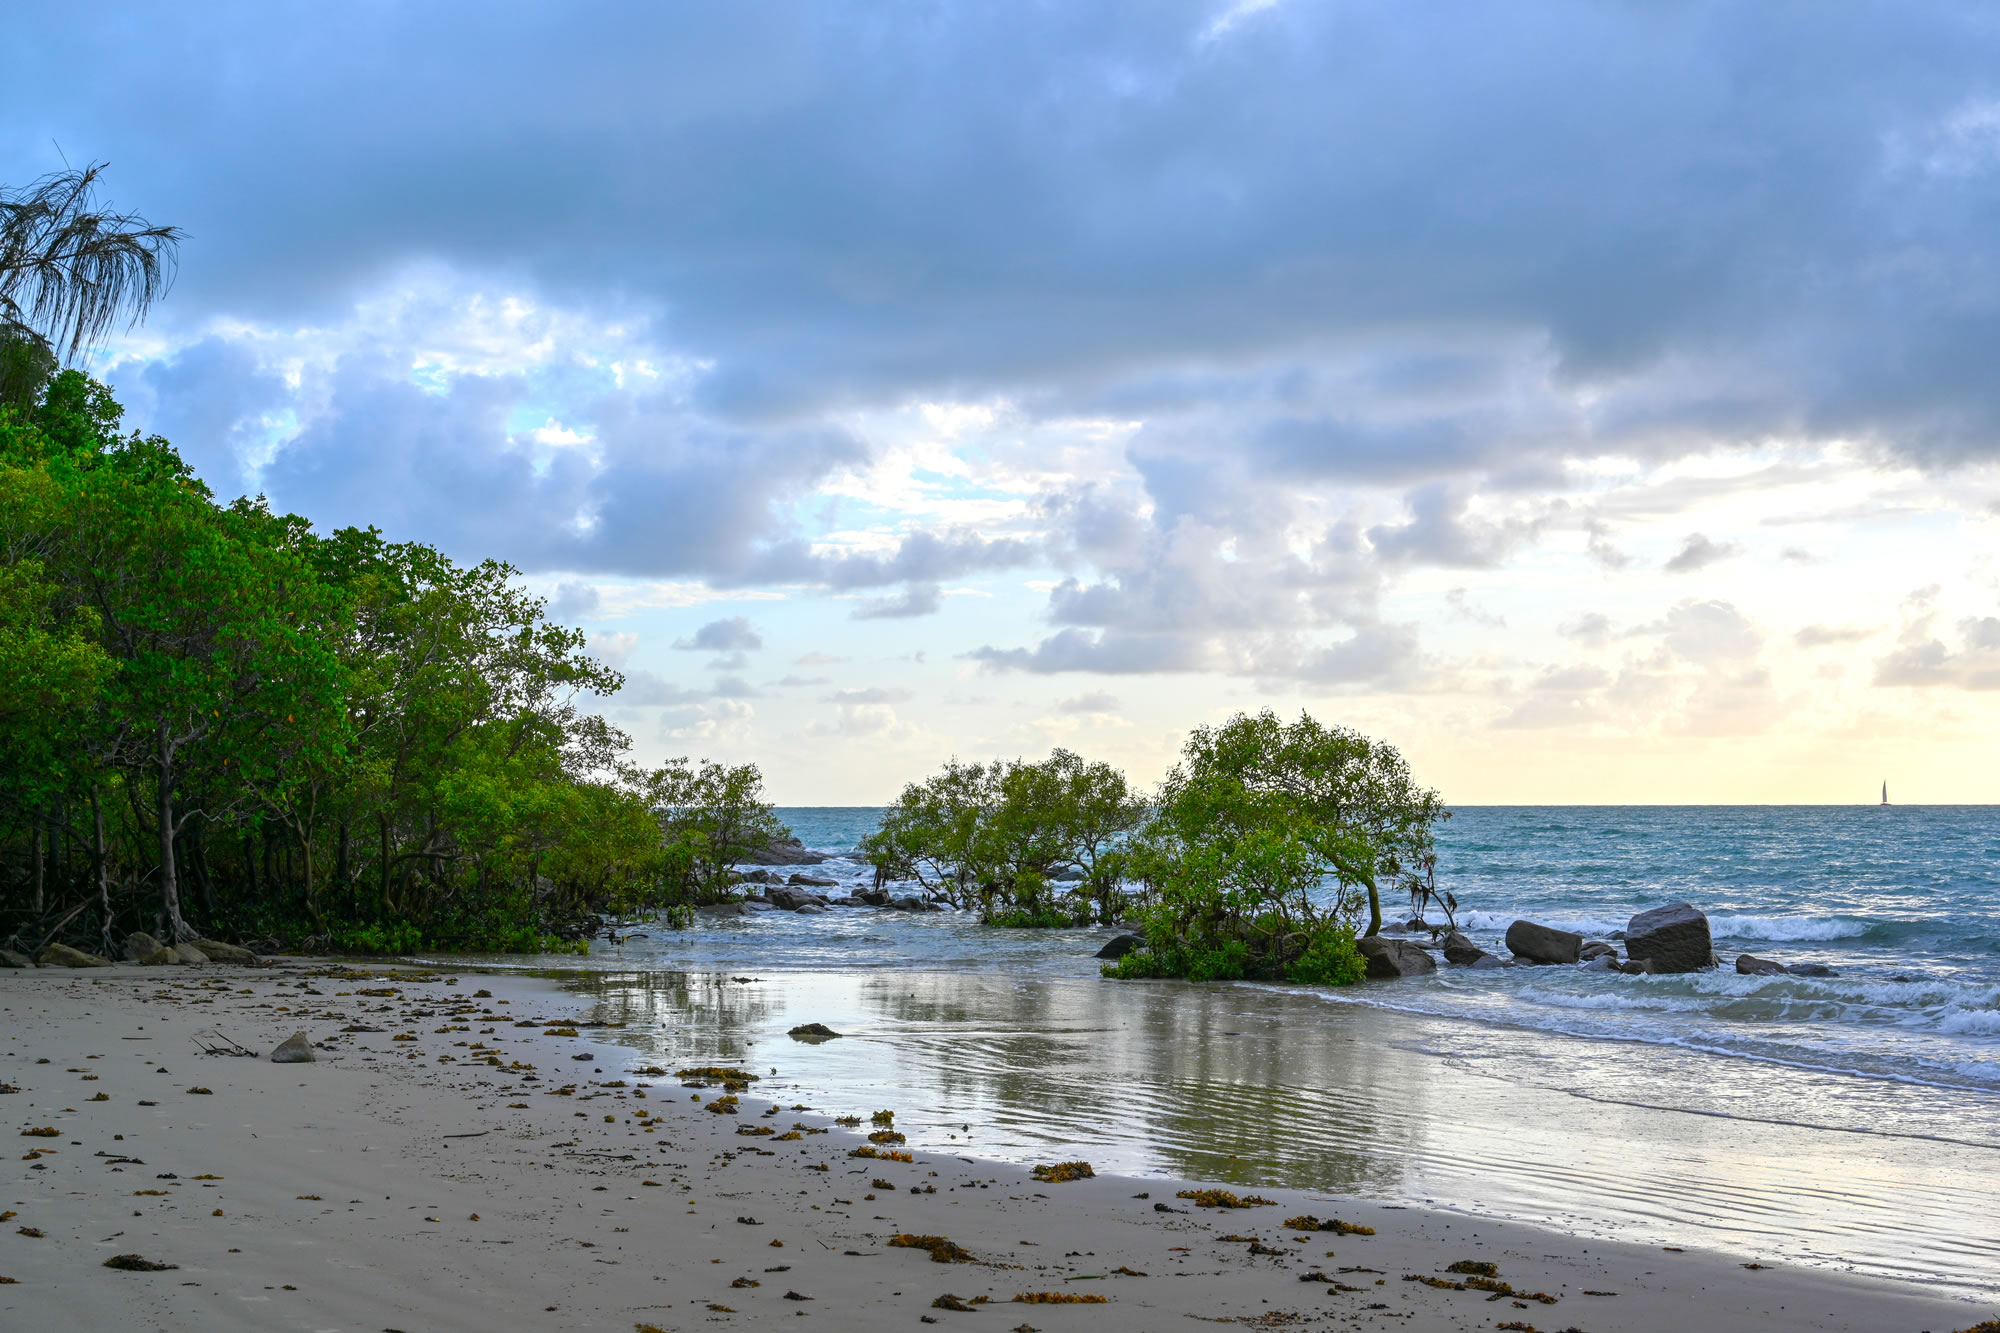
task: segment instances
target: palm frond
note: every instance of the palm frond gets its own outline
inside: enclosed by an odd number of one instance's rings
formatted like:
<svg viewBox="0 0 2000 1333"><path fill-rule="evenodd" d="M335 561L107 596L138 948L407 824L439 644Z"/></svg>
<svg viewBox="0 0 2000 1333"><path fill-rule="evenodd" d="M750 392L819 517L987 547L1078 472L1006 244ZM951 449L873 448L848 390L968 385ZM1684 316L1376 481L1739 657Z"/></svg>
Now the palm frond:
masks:
<svg viewBox="0 0 2000 1333"><path fill-rule="evenodd" d="M106 164L95 163L42 177L17 193L0 189L0 316L33 328L71 360L100 341L118 323L136 326L172 283L182 231L177 227L153 225L141 216L99 208L95 185Z"/></svg>

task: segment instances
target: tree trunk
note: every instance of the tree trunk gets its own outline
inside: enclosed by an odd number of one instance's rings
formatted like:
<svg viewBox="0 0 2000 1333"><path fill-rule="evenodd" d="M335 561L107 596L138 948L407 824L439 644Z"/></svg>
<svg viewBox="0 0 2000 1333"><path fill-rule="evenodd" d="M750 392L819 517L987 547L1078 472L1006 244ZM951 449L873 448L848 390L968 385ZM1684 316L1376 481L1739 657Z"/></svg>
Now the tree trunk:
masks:
<svg viewBox="0 0 2000 1333"><path fill-rule="evenodd" d="M43 842L38 815L31 815L30 831L32 877L32 889L34 910L38 918L45 912Z"/></svg>
<svg viewBox="0 0 2000 1333"><path fill-rule="evenodd" d="M350 824L344 817L339 821L335 873L335 882L338 887L345 889L349 903L348 913L351 918L358 917L358 898L351 874L350 845Z"/></svg>
<svg viewBox="0 0 2000 1333"><path fill-rule="evenodd" d="M93 864L100 900L104 937L108 949L111 944L113 916L109 891L109 881L102 811L94 781L90 795L93 820Z"/></svg>
<svg viewBox="0 0 2000 1333"><path fill-rule="evenodd" d="M165 915L169 944L177 944L195 937L195 933L187 924L181 914L175 852L176 832L174 820L173 785L173 750L162 731L160 738L160 752L158 762L158 799L157 810L159 841L161 900Z"/></svg>

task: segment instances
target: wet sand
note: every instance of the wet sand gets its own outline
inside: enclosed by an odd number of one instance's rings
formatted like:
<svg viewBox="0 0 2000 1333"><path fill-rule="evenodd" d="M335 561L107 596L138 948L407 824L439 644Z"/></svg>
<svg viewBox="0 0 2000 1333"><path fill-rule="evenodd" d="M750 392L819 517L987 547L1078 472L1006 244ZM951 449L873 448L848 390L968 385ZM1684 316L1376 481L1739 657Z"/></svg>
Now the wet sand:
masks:
<svg viewBox="0 0 2000 1333"><path fill-rule="evenodd" d="M722 1088L692 1089L581 1021L595 1003L539 978L287 962L276 967L0 971L0 1112L18 1152L0 1210L0 1328L393 1330L909 1326L1132 1330L1188 1327L1188 1319L1280 1328L1630 1330L1749 1329L1959 1330L1996 1313L1918 1287L1778 1264L1748 1269L1738 1255L1622 1243L1436 1211L1264 1187L1270 1206L1204 1209L1178 1192L1216 1183L1108 1176L1053 1185L966 1152L919 1147L910 1163L850 1156L867 1142L869 1105L802 1107L765 1048L733 1115L708 1112ZM1517 1295L1495 1298L1446 1270L1461 1260L1492 1263ZM261 1056L298 1028L320 1046L314 1064L276 1065ZM905 1234L948 1237L972 1262L940 1263L891 1239ZM1376 1229L1373 1237L1284 1227L1301 1214ZM202 1055L201 1033L234 1039L258 1058ZM177 1268L132 1273L103 1266L125 1253ZM1013 1303L1015 1295L1052 1292L1102 1303ZM935 1306L948 1293L971 1312Z"/></svg>

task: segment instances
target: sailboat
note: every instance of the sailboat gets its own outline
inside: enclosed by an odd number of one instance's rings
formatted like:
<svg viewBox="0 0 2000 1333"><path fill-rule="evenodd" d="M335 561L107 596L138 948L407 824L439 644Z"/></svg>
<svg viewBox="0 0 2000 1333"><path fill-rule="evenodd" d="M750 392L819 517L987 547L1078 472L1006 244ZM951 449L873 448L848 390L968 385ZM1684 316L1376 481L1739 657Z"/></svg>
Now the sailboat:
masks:
<svg viewBox="0 0 2000 1333"><path fill-rule="evenodd" d="M1886 780L1882 784L1882 792L1880 804L1884 806L1890 805L1887 789Z"/></svg>

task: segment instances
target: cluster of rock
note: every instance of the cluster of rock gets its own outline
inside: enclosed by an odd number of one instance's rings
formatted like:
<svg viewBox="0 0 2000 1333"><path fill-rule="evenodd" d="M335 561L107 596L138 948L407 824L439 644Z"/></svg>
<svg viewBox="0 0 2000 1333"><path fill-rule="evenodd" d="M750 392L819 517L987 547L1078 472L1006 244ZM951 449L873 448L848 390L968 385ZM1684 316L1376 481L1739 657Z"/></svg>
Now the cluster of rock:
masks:
<svg viewBox="0 0 2000 1333"><path fill-rule="evenodd" d="M829 859L824 855L808 851L797 837L770 841L747 857L747 863L760 866L818 865Z"/></svg>
<svg viewBox="0 0 2000 1333"><path fill-rule="evenodd" d="M856 889L846 897L831 897L815 890L840 888L839 880L802 874L782 875L761 868L738 875L736 883L761 886L741 901L716 904L700 909L709 915L746 915L756 912L777 910L812 915L838 908L877 908L917 912L937 912L947 910L943 905L917 896L894 897L885 889L874 888Z"/></svg>
<svg viewBox="0 0 2000 1333"><path fill-rule="evenodd" d="M144 965L200 965L217 962L255 965L261 961L257 954L243 947L203 938L172 945L165 944L146 932L135 932L126 938L123 948L124 961ZM0 950L0 966L18 968L38 966L80 968L114 966L112 960L59 943L51 943L33 958L10 950Z"/></svg>
<svg viewBox="0 0 2000 1333"><path fill-rule="evenodd" d="M1449 965L1480 969L1522 965L1566 965L1633 975L1691 973L1719 967L1707 916L1687 903L1677 903L1640 912L1608 940L1592 940L1580 934L1526 920L1514 920L1504 936L1511 957L1504 960L1484 950L1456 929L1444 935L1438 945ZM1356 942L1374 979L1434 973L1438 965L1429 948L1409 938L1370 936ZM1756 975L1837 976L1836 971L1822 964L1783 964L1744 953L1734 964L1738 973ZM1616 941L1624 943L1623 959Z"/></svg>

